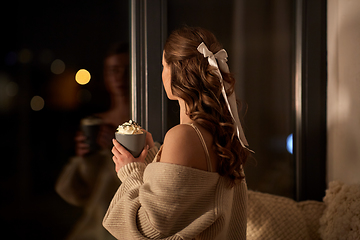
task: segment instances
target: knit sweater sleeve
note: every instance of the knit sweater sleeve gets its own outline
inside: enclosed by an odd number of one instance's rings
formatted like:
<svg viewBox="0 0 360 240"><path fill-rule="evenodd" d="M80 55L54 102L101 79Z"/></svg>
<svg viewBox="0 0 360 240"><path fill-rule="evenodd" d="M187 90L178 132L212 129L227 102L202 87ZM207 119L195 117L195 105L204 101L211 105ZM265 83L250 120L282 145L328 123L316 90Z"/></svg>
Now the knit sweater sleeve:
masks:
<svg viewBox="0 0 360 240"><path fill-rule="evenodd" d="M115 195L104 218L103 224L106 229L118 239L193 239L215 222L217 218L216 198L215 198L219 174L199 170L168 163L155 162L150 164L145 169L145 164L141 163L134 163L128 164L119 170L119 174L122 184Z"/></svg>

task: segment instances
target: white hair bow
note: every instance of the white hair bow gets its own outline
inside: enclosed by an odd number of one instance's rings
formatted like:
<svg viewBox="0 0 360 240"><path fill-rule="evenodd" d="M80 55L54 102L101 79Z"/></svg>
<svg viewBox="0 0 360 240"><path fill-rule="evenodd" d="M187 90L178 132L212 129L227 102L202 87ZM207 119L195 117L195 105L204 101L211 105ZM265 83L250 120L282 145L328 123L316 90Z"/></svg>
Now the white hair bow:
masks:
<svg viewBox="0 0 360 240"><path fill-rule="evenodd" d="M208 49L204 42L202 42L197 49L204 57L208 59L209 64L217 68L217 74L219 75L220 81L222 88L222 94L224 98L227 105L229 111L233 119L234 125L235 123L236 132L242 146L242 147L247 148L249 151L254 152L245 146L249 146L244 133L239 119L236 102L235 91L228 97L226 93L225 86L227 90L230 85L223 80L219 67L224 72L229 73L229 69L227 63L227 56L228 58L227 52L223 49L214 54Z"/></svg>

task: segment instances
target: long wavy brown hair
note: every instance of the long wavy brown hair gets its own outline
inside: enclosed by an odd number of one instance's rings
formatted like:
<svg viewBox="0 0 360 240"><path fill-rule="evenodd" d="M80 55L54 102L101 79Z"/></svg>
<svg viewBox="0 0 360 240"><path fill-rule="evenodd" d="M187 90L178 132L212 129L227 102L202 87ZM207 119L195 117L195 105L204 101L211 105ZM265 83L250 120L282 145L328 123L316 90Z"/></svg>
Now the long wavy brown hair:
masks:
<svg viewBox="0 0 360 240"><path fill-rule="evenodd" d="M215 53L222 49L221 45L213 34L209 31L205 29L196 27L183 27L171 33L166 42L164 48L164 59L171 69L171 86L172 94L184 100L187 106L187 113L192 120L213 134L213 148L218 156L218 173L222 176L228 177L232 186L244 177L242 173L242 167L245 163L249 153L247 149L242 147L240 142L236 134L232 118L222 95L220 79L216 73L216 68L209 65L208 60L197 49L200 43L204 42L210 51ZM226 91L229 96L234 90L235 80L230 73L221 72L223 78L231 87Z"/></svg>

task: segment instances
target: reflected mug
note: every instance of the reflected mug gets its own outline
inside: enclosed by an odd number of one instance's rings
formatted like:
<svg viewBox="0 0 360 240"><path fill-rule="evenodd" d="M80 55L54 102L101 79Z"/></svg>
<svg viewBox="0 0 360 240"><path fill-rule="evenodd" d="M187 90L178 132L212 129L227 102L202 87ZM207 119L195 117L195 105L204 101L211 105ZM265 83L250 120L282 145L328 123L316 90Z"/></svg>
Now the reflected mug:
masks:
<svg viewBox="0 0 360 240"><path fill-rule="evenodd" d="M102 123L102 119L98 117L92 116L88 116L90 117L83 118L81 121L81 129L83 133L86 138L85 142L89 145L89 151L90 153L98 150L101 148L97 142L99 131Z"/></svg>

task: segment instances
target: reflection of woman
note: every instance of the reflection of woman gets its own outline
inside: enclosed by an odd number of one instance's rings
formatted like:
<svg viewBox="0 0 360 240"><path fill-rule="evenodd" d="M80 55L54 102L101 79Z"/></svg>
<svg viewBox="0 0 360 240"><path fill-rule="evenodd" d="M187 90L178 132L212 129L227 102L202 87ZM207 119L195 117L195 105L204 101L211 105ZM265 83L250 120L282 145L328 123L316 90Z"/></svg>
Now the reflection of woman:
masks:
<svg viewBox="0 0 360 240"><path fill-rule="evenodd" d="M104 227L118 239L246 239L246 223L247 189L242 167L249 153L237 114L235 99L233 92L235 81L227 70L227 55L211 32L200 28L184 27L172 33L165 44L163 56L163 82L168 98L180 102L180 124L169 130L159 151L153 145L152 140L148 139L148 145L143 151L139 158L134 158L119 144L113 140L113 159L118 176L122 182L109 207L103 221ZM146 164L155 155L153 162Z"/></svg>
<svg viewBox="0 0 360 240"><path fill-rule="evenodd" d="M76 146L76 156L70 159L69 163L64 168L56 184L56 190L61 197L71 204L84 207L84 213L68 237L68 239L94 239L98 240L107 239L114 239L103 227L101 223L112 196L113 196L120 183L113 170L114 165L108 161L111 157L110 149L113 136L117 125L121 124L129 119L129 73L128 75L129 63L128 44L119 43L112 46L104 60L104 80L106 88L110 95L111 105L108 111L96 114L103 122L100 129L97 142L102 147L100 151L94 152L89 152L89 146L85 141L86 139L82 132L78 132L75 138Z"/></svg>
<svg viewBox="0 0 360 240"><path fill-rule="evenodd" d="M110 96L111 103L110 108L106 112L95 114L95 116L100 117L103 123L100 130L98 140L99 145L105 148L111 148L111 139L113 138L116 127L121 124L129 120L130 113L129 96L129 63L128 44L121 43L117 43L110 48L104 61L104 80L105 86ZM85 136L79 131L76 137L76 154L79 156L85 156L89 151L89 145L85 143Z"/></svg>

